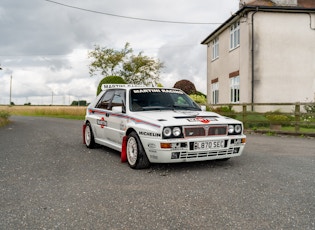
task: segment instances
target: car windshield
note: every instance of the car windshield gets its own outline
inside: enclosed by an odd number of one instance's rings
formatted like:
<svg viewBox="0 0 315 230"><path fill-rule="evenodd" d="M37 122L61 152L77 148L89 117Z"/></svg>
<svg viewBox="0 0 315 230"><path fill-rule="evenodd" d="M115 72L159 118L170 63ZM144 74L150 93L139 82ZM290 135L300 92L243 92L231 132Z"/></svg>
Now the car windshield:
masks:
<svg viewBox="0 0 315 230"><path fill-rule="evenodd" d="M149 88L145 88L143 89L132 89L130 93L130 111L140 111L163 110L187 110L200 111L200 108L190 97L180 90L176 89Z"/></svg>

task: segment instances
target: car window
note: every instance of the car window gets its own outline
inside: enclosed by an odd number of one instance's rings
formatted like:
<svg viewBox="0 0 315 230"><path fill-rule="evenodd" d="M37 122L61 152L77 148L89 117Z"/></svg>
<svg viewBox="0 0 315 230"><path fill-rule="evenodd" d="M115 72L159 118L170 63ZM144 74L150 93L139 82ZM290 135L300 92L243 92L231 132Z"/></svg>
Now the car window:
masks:
<svg viewBox="0 0 315 230"><path fill-rule="evenodd" d="M123 112L125 108L125 90L115 90L115 93L111 102L111 106L110 104L109 109L112 109L113 106L122 106L123 108Z"/></svg>
<svg viewBox="0 0 315 230"><path fill-rule="evenodd" d="M109 109L110 103L112 98L113 98L115 91L116 90L107 90L96 106L96 108Z"/></svg>
<svg viewBox="0 0 315 230"><path fill-rule="evenodd" d="M130 97L130 110L132 111L165 110L178 110L182 109L187 110L200 110L199 106L187 95L180 90L172 89L158 89L154 88L152 89L137 89L131 90Z"/></svg>

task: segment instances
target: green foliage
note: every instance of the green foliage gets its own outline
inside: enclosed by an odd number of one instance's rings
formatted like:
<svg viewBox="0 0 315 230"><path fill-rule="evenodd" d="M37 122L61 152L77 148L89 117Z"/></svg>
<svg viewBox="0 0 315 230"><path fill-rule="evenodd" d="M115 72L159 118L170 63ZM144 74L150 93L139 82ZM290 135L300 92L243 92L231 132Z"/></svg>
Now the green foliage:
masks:
<svg viewBox="0 0 315 230"><path fill-rule="evenodd" d="M187 94L189 95L194 94L196 94L197 91L194 84L191 81L187 80L181 80L177 82L176 82L174 86L173 87L173 88L177 88L182 90L183 91Z"/></svg>
<svg viewBox="0 0 315 230"><path fill-rule="evenodd" d="M307 113L303 114L303 119L306 121L315 122L315 102L312 102L312 103L305 105L304 108L306 112Z"/></svg>
<svg viewBox="0 0 315 230"><path fill-rule="evenodd" d="M0 110L0 118L7 119L10 117L10 113L9 112L4 110Z"/></svg>
<svg viewBox="0 0 315 230"><path fill-rule="evenodd" d="M284 124L288 123L291 119L289 116L282 114L281 113L279 110L278 110L271 112L267 112L265 115L265 117L269 120L271 124Z"/></svg>
<svg viewBox="0 0 315 230"><path fill-rule="evenodd" d="M206 97L202 95L192 94L190 95L189 95L196 103L201 104L206 104L206 102L207 104Z"/></svg>
<svg viewBox="0 0 315 230"><path fill-rule="evenodd" d="M142 51L135 55L133 53L133 51L130 47L129 43L126 43L124 48L121 50L115 50L110 48L95 46L95 49L93 51L89 52L88 57L92 59L92 61L89 67L89 71L91 76L101 73L104 76L122 76L127 83L133 84L156 85L159 80L159 76L161 68L163 68L163 63L150 57L143 55Z"/></svg>
<svg viewBox="0 0 315 230"><path fill-rule="evenodd" d="M131 55L129 59L124 63L123 64L123 71L121 71L121 74L128 83L137 84L143 84L149 86L149 85L154 86L158 83L159 79L160 70L163 66L163 64L147 56L143 56L142 52L141 52L137 55Z"/></svg>
<svg viewBox="0 0 315 230"><path fill-rule="evenodd" d="M87 106L87 101L85 100L81 100L77 101L72 101L71 106Z"/></svg>
<svg viewBox="0 0 315 230"><path fill-rule="evenodd" d="M0 127L4 126L9 123L10 112L9 114L9 112L4 110L0 110Z"/></svg>
<svg viewBox="0 0 315 230"><path fill-rule="evenodd" d="M101 88L103 84L126 84L126 82L122 77L116 76L108 76L104 78L100 81L100 82L97 89L97 96L102 90Z"/></svg>
<svg viewBox="0 0 315 230"><path fill-rule="evenodd" d="M237 111L233 110L232 106L223 106L221 107L213 108L212 111L217 113L221 115L233 118L236 118L237 117L236 112Z"/></svg>

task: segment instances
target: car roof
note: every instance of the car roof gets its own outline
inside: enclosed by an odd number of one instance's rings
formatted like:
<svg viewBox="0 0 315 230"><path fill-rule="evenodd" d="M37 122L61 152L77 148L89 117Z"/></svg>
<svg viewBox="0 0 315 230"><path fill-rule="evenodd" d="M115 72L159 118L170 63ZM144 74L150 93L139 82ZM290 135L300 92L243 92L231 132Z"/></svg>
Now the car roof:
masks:
<svg viewBox="0 0 315 230"><path fill-rule="evenodd" d="M139 89L139 88L143 89L148 88L165 89L179 90L181 89L167 88L161 87L157 87L151 86L153 87L143 85L131 84L102 84L101 88L102 90L103 91L109 89L117 88L124 89Z"/></svg>

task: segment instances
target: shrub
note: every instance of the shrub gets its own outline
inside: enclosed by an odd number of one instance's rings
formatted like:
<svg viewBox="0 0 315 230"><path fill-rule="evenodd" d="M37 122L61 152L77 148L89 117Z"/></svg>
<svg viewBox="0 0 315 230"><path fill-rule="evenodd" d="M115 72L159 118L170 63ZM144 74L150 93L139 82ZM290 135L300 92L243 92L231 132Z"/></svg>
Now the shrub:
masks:
<svg viewBox="0 0 315 230"><path fill-rule="evenodd" d="M102 84L126 84L126 82L122 77L118 76L108 76L104 78L100 81L100 82L97 89L97 95L102 91L101 86L102 88Z"/></svg>
<svg viewBox="0 0 315 230"><path fill-rule="evenodd" d="M189 95L194 94L197 92L197 91L194 84L190 81L188 80L181 80L177 82L176 82L174 86L173 87L173 88L177 88L182 90L183 91L187 94Z"/></svg>
<svg viewBox="0 0 315 230"><path fill-rule="evenodd" d="M265 115L265 117L269 120L271 124L285 124L289 122L291 120L289 116L282 114L281 113L279 110L278 110L271 112L267 112Z"/></svg>
<svg viewBox="0 0 315 230"><path fill-rule="evenodd" d="M212 108L212 111L224 116L227 116L232 118L236 118L237 115L236 114L235 110L233 110L232 106L221 106L223 107Z"/></svg>
<svg viewBox="0 0 315 230"><path fill-rule="evenodd" d="M1 127L9 123L9 121L10 113L6 111L2 110L0 110L0 127Z"/></svg>
<svg viewBox="0 0 315 230"><path fill-rule="evenodd" d="M190 95L189 95L196 103L201 104L206 104L206 97L202 95L192 94Z"/></svg>

